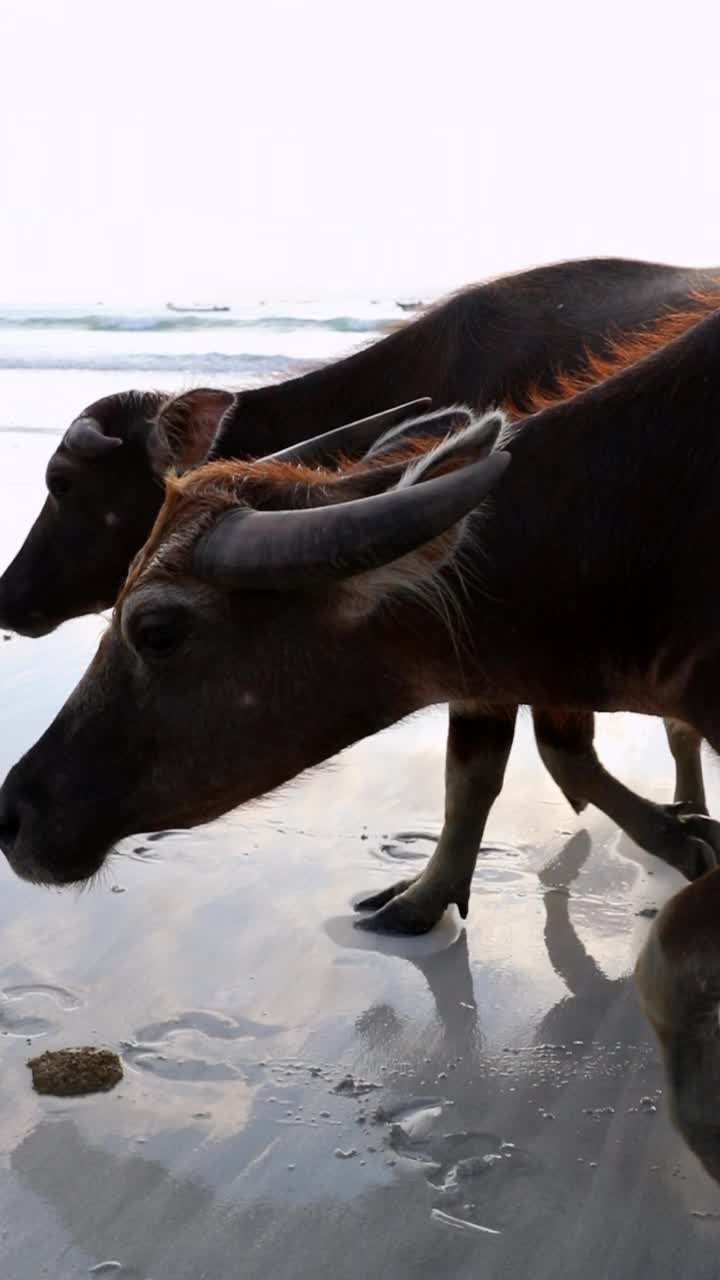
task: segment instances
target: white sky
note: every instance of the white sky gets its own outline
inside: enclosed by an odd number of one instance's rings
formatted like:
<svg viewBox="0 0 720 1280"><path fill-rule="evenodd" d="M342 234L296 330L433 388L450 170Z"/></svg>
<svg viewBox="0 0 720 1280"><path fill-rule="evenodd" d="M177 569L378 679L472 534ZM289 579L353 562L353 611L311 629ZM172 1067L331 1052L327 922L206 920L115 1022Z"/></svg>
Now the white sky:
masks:
<svg viewBox="0 0 720 1280"><path fill-rule="evenodd" d="M555 0L193 0L0 0L0 299L214 298L280 293L312 295L441 289L501 271L561 257L615 253L691 263L720 264L720 77L718 73L720 7L715 4Z"/></svg>

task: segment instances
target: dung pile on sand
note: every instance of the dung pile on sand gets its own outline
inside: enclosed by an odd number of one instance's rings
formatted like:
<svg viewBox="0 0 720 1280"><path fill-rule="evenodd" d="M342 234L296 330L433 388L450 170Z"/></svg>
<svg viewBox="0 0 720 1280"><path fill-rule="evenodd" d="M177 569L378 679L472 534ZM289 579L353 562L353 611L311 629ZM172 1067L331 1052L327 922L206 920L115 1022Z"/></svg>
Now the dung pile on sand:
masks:
<svg viewBox="0 0 720 1280"><path fill-rule="evenodd" d="M110 1090L123 1078L123 1071L119 1057L112 1051L87 1047L47 1052L30 1060L26 1063L31 1069L34 1089L40 1093L62 1096L77 1095Z"/></svg>

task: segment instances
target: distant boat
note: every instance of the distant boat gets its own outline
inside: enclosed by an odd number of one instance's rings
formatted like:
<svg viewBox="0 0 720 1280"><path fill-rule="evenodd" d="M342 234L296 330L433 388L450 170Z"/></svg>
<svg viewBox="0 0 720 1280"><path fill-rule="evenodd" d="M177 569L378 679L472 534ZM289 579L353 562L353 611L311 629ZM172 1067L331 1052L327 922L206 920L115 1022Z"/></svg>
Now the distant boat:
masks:
<svg viewBox="0 0 720 1280"><path fill-rule="evenodd" d="M168 310L178 313L213 313L228 312L232 309L227 305L208 305L196 304L183 306L171 302L167 302L166 306Z"/></svg>
<svg viewBox="0 0 720 1280"><path fill-rule="evenodd" d="M422 308L425 304L421 301L401 301L397 300L396 304L402 311L413 311Z"/></svg>

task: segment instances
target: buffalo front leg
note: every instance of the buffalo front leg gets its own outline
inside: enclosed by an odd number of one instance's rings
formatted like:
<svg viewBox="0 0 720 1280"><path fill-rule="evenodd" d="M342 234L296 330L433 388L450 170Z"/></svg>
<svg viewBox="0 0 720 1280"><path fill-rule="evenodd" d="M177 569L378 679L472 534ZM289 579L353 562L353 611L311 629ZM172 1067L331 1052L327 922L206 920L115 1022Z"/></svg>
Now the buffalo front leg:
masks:
<svg viewBox="0 0 720 1280"><path fill-rule="evenodd" d="M676 774L675 801L692 807L693 811L699 813L707 813L701 754L702 738L693 727L676 719L666 717L664 724L669 746L675 762Z"/></svg>
<svg viewBox="0 0 720 1280"><path fill-rule="evenodd" d="M536 740L542 759L552 776L566 796L581 797L603 811L642 848L666 861L691 880L717 865L720 848L720 826L701 814L679 812L671 806L664 807L639 796L621 783L603 767L595 752L593 744L594 720L591 713L550 711L534 709L533 714Z"/></svg>
<svg viewBox="0 0 720 1280"><path fill-rule="evenodd" d="M381 892L356 903L356 910L373 912L356 922L357 927L376 931L417 934L426 932L438 922L449 905L456 904L463 918L467 917L472 877L489 812L502 787L505 770L513 739L517 708L480 708L465 703L450 706L445 775L445 819L438 846L420 876L398 882Z"/></svg>

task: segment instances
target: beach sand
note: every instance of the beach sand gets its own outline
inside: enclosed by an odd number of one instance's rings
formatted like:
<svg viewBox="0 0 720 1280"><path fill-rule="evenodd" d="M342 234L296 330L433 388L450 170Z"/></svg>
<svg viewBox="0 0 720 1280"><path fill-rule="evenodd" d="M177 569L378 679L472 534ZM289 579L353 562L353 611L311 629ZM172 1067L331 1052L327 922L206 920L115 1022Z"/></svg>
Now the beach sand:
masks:
<svg viewBox="0 0 720 1280"><path fill-rule="evenodd" d="M88 1274L142 1280L316 1280L481 1278L619 1280L664 1275L707 1280L718 1271L720 1193L670 1126L659 1054L627 974L651 923L637 912L661 905L682 880L636 849L596 812L576 819L541 768L525 720L520 727L503 795L491 818L466 925L451 911L427 938L397 941L352 931L351 900L423 865L442 817L444 715L425 714L345 753L279 795L196 832L129 840L89 892L57 892L24 885L0 864L0 1274L4 1280L67 1280ZM3 723L0 765L3 773L47 725L92 653L103 621L89 618L40 641L0 640ZM606 764L653 798L671 798L672 765L658 722L619 715L600 718L599 747ZM95 1044L121 1053L125 1076L113 1092L75 1099L34 1094L26 1060L45 1050ZM4 433L0 438L5 504L0 516L0 559L6 564L39 504L51 437ZM711 808L720 809L720 786L708 760Z"/></svg>

